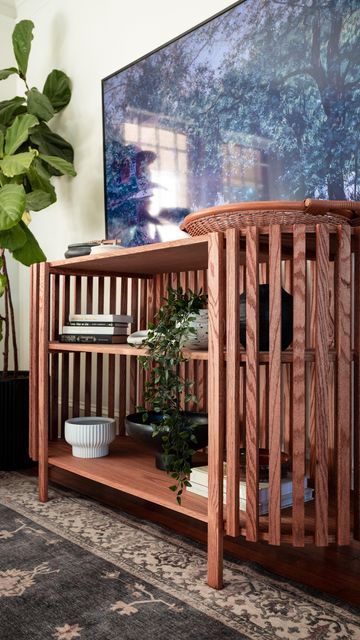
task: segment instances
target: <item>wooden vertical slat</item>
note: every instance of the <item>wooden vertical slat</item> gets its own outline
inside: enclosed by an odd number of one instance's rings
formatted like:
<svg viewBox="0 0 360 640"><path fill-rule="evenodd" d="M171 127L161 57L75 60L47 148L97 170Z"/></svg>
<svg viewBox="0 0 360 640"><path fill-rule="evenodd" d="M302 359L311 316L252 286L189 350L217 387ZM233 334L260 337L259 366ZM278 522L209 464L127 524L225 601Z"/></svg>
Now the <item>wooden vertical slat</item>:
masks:
<svg viewBox="0 0 360 640"><path fill-rule="evenodd" d="M197 385L195 377L195 364L194 360L190 360L187 364L187 380L193 383L189 390L193 394L197 395ZM187 284L189 289L195 293L196 287L196 271L188 271L188 280ZM187 410L192 411L196 410L196 406L194 402L188 402L186 408Z"/></svg>
<svg viewBox="0 0 360 640"><path fill-rule="evenodd" d="M125 429L126 403L126 356L120 356L119 359L119 425L119 431L120 435L124 435ZM127 314L128 281L128 279L122 276L121 281L121 293L120 314Z"/></svg>
<svg viewBox="0 0 360 640"><path fill-rule="evenodd" d="M305 464L306 423L305 372L305 345L306 301L306 238L305 225L294 225L293 236L293 367L292 371L293 381L292 386L293 392L292 415L292 469L293 491L293 516L292 527L293 545L299 547L304 545L304 486Z"/></svg>
<svg viewBox="0 0 360 640"><path fill-rule="evenodd" d="M338 545L348 545L350 541L350 500L351 478L351 457L350 453L351 431L351 415L350 411L351 403L351 231L350 226L338 226L337 232L338 240L338 247L336 263L335 314L337 365L337 380L336 391L337 395L336 408L336 425L335 429L336 449L336 494L337 498L336 521L336 532Z"/></svg>
<svg viewBox="0 0 360 640"><path fill-rule="evenodd" d="M56 440L58 437L59 402L59 356L56 352L51 355L51 391L50 395L51 413L51 423L50 432L52 440ZM54 274L50 275L51 281L51 340L58 341L59 333L59 305L60 279L59 275Z"/></svg>
<svg viewBox="0 0 360 640"><path fill-rule="evenodd" d="M80 353L74 353L73 358L73 394L72 413L74 417L78 417L80 414L80 381L81 377L80 366ZM81 302L82 280L80 276L76 276L75 281L75 286L74 313L81 313Z"/></svg>
<svg viewBox="0 0 360 640"><path fill-rule="evenodd" d="M258 455L259 439L259 400L258 345L259 341L258 332L258 308L259 304L258 287L258 229L250 226L247 231L246 248L246 350L247 354L246 369L246 538L250 541L257 541L259 518L259 459Z"/></svg>
<svg viewBox="0 0 360 640"><path fill-rule="evenodd" d="M147 328L146 319L146 311L147 289L147 279L140 279L139 305L138 330L144 330ZM137 402L139 406L143 406L144 385L145 379L144 371L143 367L139 366L138 369L138 383Z"/></svg>
<svg viewBox="0 0 360 640"><path fill-rule="evenodd" d="M130 413L134 412L136 408L137 388L138 385L137 380L137 366L138 364L136 356L130 356L130 384L129 393L130 409ZM132 278L131 283L131 310L130 312L133 318L133 322L131 325L131 332L136 331L138 323L138 290L139 280L136 278Z"/></svg>
<svg viewBox="0 0 360 640"><path fill-rule="evenodd" d="M61 367L61 435L64 436L64 425L65 421L69 416L69 363L70 365L69 357L69 353L62 353L61 360L62 358ZM64 276L63 280L62 301L62 325L67 324L69 319L70 301L70 276Z"/></svg>
<svg viewBox="0 0 360 640"><path fill-rule="evenodd" d="M316 386L315 395L316 417L316 440L315 444L316 458L315 483L315 542L317 546L326 546L328 542L328 427L329 405L328 389L329 367L328 361L329 309L328 279L329 259L329 236L326 224L316 225L316 316L315 321L316 335L315 358L315 376Z"/></svg>
<svg viewBox="0 0 360 640"><path fill-rule="evenodd" d="M293 394L292 383L291 364L282 364L282 371L283 403L283 408L282 413L283 417L282 436L282 449L288 453L290 453L292 449L292 406ZM285 260L283 268L283 281L282 285L286 291L292 294L292 264L291 260Z"/></svg>
<svg viewBox="0 0 360 640"><path fill-rule="evenodd" d="M198 401L197 410L202 411L206 411L207 404L206 401L206 371L205 366L206 366L204 361L195 361L196 388L196 393ZM201 290L203 294L205 291L205 272L202 270L197 272L197 278L196 289L199 294Z"/></svg>
<svg viewBox="0 0 360 640"><path fill-rule="evenodd" d="M49 268L47 263L41 263L39 267L39 294L38 298L39 310L39 339L38 362L38 381L39 385L38 389L39 409L38 421L39 425L39 449L38 453L39 465L38 471L39 491L40 501L45 502L48 497L48 413L48 376L49 372L48 361L49 318Z"/></svg>
<svg viewBox="0 0 360 640"><path fill-rule="evenodd" d="M280 458L281 450L282 398L281 343L281 233L279 225L274 225L270 227L269 248L269 308L270 312L269 323L269 346L270 350L269 381L269 396L271 403L271 409L269 417L269 544L279 545L281 536L280 508L281 504L281 462Z"/></svg>
<svg viewBox="0 0 360 640"><path fill-rule="evenodd" d="M224 239L222 233L211 233L209 236L208 255L209 313L209 364L208 369L209 403L208 411L209 423L209 436L208 459L209 478L208 501L208 585L217 589L222 588L223 580L222 570L223 566L223 460L224 438L224 308L225 301L224 296Z"/></svg>
<svg viewBox="0 0 360 640"><path fill-rule="evenodd" d="M107 403L108 407L108 417L114 417L115 413L115 387L114 389L115 381L115 356L111 354L108 357L108 399ZM109 314L116 314L116 288L117 284L116 277L111 277L110 280L109 297L110 295L109 306Z"/></svg>
<svg viewBox="0 0 360 640"><path fill-rule="evenodd" d="M354 397L353 401L354 409L354 434L353 453L354 475L354 519L353 534L355 540L360 540L360 228L356 228L353 232L355 237L354 248L355 248L354 269L354 332Z"/></svg>
<svg viewBox="0 0 360 640"><path fill-rule="evenodd" d="M156 278L155 276L147 281L147 324L154 322L155 308L155 284ZM145 373L145 386L149 379L149 373L147 370ZM146 408L149 408L148 403L145 404Z"/></svg>
<svg viewBox="0 0 360 640"><path fill-rule="evenodd" d="M182 380L186 381L188 378L187 374L188 372L188 363L183 362L179 366L179 373ZM187 289L187 272L180 272L180 286L185 293ZM185 400L185 388L180 394L180 405L183 411L186 409Z"/></svg>
<svg viewBox="0 0 360 640"><path fill-rule="evenodd" d="M96 416L102 416L103 392L103 382L104 360L103 354L99 353L96 357ZM97 314L104 314L104 290L105 282L104 277L98 277L98 289Z"/></svg>
<svg viewBox="0 0 360 640"><path fill-rule="evenodd" d="M85 358L85 407L84 409L86 417L91 414L91 399L92 377L92 353L86 353ZM93 313L93 277L87 277L86 304L86 313L90 314Z"/></svg>
<svg viewBox="0 0 360 640"><path fill-rule="evenodd" d="M38 357L39 345L39 317L38 313L39 303L39 264L34 264L31 268L30 313L30 365L29 388L29 399L30 403L29 407L30 425L29 450L29 455L34 461L38 460L39 438L38 430L39 414L39 397L38 393L39 385L38 381L39 369L38 371L39 363Z"/></svg>
<svg viewBox="0 0 360 640"><path fill-rule="evenodd" d="M227 478L226 491L227 513L226 529L229 536L239 536L239 514L240 454L239 409L240 348L239 333L239 279L240 237L237 229L229 229L226 233L226 351L227 355L226 368L226 448Z"/></svg>

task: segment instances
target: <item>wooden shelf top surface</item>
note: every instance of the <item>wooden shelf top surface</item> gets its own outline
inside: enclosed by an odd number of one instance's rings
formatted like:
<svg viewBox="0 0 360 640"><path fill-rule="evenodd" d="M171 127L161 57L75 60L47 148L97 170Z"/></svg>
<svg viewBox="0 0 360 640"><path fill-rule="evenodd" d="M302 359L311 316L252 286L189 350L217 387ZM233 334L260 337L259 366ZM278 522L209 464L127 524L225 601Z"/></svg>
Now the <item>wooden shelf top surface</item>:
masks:
<svg viewBox="0 0 360 640"><path fill-rule="evenodd" d="M130 438L125 436L117 438L110 446L110 452L109 456L93 459L81 459L72 456L70 446L62 440L55 442L49 442L49 464L134 496L173 510L207 523L207 499L191 493L184 495L181 507L177 504L175 494L168 488L175 481L163 471L158 470L155 466L155 459L153 454Z"/></svg>
<svg viewBox="0 0 360 640"><path fill-rule="evenodd" d="M96 254L49 262L50 272L73 275L125 275L150 276L160 273L166 273L206 269L208 261L208 235L192 237L174 241L114 250L104 254Z"/></svg>

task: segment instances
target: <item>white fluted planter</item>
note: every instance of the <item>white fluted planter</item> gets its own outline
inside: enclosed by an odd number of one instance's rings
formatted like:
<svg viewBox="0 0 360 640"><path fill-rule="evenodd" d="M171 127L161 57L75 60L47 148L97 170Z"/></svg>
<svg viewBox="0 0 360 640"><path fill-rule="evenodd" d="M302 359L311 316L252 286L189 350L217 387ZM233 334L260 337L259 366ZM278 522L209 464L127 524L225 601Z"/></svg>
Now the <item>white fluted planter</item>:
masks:
<svg viewBox="0 0 360 640"><path fill-rule="evenodd" d="M108 455L109 451L109 444L115 439L116 433L115 421L113 418L97 417L80 417L65 420L65 439L72 447L72 456L82 458L96 458Z"/></svg>

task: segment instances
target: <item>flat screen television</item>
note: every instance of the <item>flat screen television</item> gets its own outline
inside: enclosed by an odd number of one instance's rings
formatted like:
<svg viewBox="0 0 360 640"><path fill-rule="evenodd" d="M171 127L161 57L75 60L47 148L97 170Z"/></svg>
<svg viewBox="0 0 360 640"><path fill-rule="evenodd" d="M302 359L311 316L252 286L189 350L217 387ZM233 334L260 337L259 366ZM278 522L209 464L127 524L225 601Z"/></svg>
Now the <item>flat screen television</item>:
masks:
<svg viewBox="0 0 360 640"><path fill-rule="evenodd" d="M306 197L337 199L360 199L359 179L360 159L360 7L357 0L295 2L274 0L247 0L237 3L193 29L106 78L102 81L106 228L107 238L118 238L126 246L171 240L183 236L178 225L189 212L229 202L281 199L300 200Z"/></svg>

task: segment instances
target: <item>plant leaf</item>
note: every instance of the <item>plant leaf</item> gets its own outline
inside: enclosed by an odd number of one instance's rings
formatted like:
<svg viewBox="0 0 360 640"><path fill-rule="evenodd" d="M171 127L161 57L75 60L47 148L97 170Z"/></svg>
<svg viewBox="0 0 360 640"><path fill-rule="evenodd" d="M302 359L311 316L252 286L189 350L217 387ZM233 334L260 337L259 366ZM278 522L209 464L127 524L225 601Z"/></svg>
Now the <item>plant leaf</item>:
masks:
<svg viewBox="0 0 360 640"><path fill-rule="evenodd" d="M21 77L25 78L27 70L29 56L33 37L32 33L34 26L33 22L29 20L21 20L15 27L12 36L13 47L16 60L17 61Z"/></svg>
<svg viewBox="0 0 360 640"><path fill-rule="evenodd" d="M22 185L10 184L3 186L0 190L0 230L3 231L9 229L15 225L20 221L25 208L25 192Z"/></svg>
<svg viewBox="0 0 360 640"><path fill-rule="evenodd" d="M48 75L43 89L43 93L49 100L55 112L62 110L69 102L71 98L71 91L70 80L66 74L59 70L55 69Z"/></svg>
<svg viewBox="0 0 360 640"><path fill-rule="evenodd" d="M54 188L50 181L50 177L43 164L41 160L37 157L32 164L27 174L32 188L34 191L38 189L45 191L50 194L51 200L51 204L57 201L56 193Z"/></svg>
<svg viewBox="0 0 360 640"><path fill-rule="evenodd" d="M24 105L25 98L17 96L10 100L0 101L0 124L7 126L9 125L13 118L13 117L22 113L26 113L26 108Z"/></svg>
<svg viewBox="0 0 360 640"><path fill-rule="evenodd" d="M29 168L34 159L37 152L34 150L30 151L13 155L5 156L0 162L0 166L5 176L13 177L26 172Z"/></svg>
<svg viewBox="0 0 360 640"><path fill-rule="evenodd" d="M40 189L36 189L26 194L26 209L34 211L39 211L51 205L53 202L52 195L48 192Z"/></svg>
<svg viewBox="0 0 360 640"><path fill-rule="evenodd" d="M0 158L3 158L4 138L4 134L3 131L0 130Z"/></svg>
<svg viewBox="0 0 360 640"><path fill-rule="evenodd" d="M26 236L26 241L24 245L20 248L13 251L13 257L24 265L29 266L34 263L45 261L46 257L32 233L28 227L22 221L19 223Z"/></svg>
<svg viewBox="0 0 360 640"><path fill-rule="evenodd" d="M23 246L26 242L26 235L22 230L19 224L17 224L10 229L6 231L0 231L0 246L12 252L17 249Z"/></svg>
<svg viewBox="0 0 360 640"><path fill-rule="evenodd" d="M16 117L12 125L7 129L5 140L5 153L9 155L13 154L29 137L29 130L34 126L38 124L38 119L33 115L27 114L23 114Z"/></svg>
<svg viewBox="0 0 360 640"><path fill-rule="evenodd" d="M60 157L69 162L73 162L74 156L74 152L72 146L63 138L59 135L51 131L51 129L43 122L42 122L30 132L30 136L31 144L37 147L40 152L46 155ZM58 171L50 167L50 165L47 165L47 169L51 175L63 175Z"/></svg>
<svg viewBox="0 0 360 640"><path fill-rule="evenodd" d="M14 74L18 74L18 69L14 67L11 67L6 69L0 70L0 80L3 80Z"/></svg>
<svg viewBox="0 0 360 640"><path fill-rule="evenodd" d="M7 285L7 279L5 275L1 274L0 275L0 297L3 295Z"/></svg>
<svg viewBox="0 0 360 640"><path fill-rule="evenodd" d="M43 94L34 87L32 89L26 92L28 109L29 113L30 113L42 120L47 121L51 119L54 116L55 112L50 101L47 96Z"/></svg>
<svg viewBox="0 0 360 640"><path fill-rule="evenodd" d="M63 159L56 156L51 156L45 155L40 153L39 156L41 159L59 171L63 174L66 174L73 177L76 176L76 172L73 166L73 164Z"/></svg>

